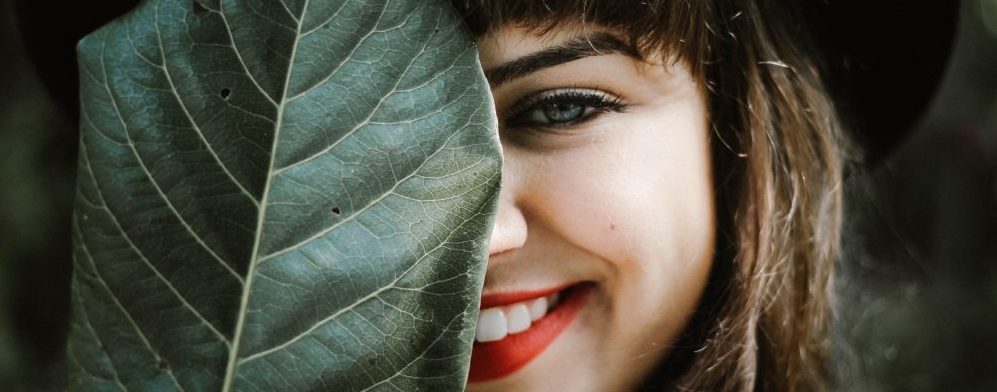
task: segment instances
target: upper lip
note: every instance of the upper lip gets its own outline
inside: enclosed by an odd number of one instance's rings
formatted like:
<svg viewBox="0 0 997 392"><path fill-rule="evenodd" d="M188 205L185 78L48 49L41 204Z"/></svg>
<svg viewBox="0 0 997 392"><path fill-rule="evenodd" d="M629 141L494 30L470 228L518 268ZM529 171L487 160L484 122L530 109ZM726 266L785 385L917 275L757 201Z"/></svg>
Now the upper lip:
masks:
<svg viewBox="0 0 997 392"><path fill-rule="evenodd" d="M490 293L482 295L481 300L480 308L484 309L511 304L537 298L548 296L561 291L571 286L576 283L569 283L555 286L551 286L546 288L525 290L516 291L498 292Z"/></svg>

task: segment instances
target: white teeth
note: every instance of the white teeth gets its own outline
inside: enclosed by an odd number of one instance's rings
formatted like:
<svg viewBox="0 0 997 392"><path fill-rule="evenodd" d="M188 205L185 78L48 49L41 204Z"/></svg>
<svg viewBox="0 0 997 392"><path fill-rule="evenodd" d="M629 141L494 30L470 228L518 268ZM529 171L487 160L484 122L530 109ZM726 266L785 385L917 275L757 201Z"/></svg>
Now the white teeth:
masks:
<svg viewBox="0 0 997 392"><path fill-rule="evenodd" d="M559 299L559 293L548 296L520 302L505 306L499 306L480 310L476 332L476 342L491 342L504 339L507 335L519 333L529 329L534 322L546 316L548 310L554 306Z"/></svg>
<svg viewBox="0 0 997 392"><path fill-rule="evenodd" d="M508 322L508 333L512 334L524 331L530 327L531 323L531 319L529 311L527 307L524 303L519 303L510 306L504 309Z"/></svg>
<svg viewBox="0 0 997 392"><path fill-rule="evenodd" d="M476 340L480 342L488 342L501 340L507 335L508 329L508 323L504 312L499 308L482 309L479 314L479 317L476 329Z"/></svg>
<svg viewBox="0 0 997 392"><path fill-rule="evenodd" d="M535 321L543 317L546 313L548 308L547 301L546 297L541 297L530 302L529 308L529 312L531 321Z"/></svg>

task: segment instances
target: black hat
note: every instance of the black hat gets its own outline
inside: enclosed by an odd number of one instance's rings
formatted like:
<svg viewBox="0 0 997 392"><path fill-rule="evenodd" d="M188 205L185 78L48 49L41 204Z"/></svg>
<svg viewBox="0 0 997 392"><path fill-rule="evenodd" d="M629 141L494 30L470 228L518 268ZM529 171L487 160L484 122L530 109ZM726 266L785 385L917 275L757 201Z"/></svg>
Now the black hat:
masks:
<svg viewBox="0 0 997 392"><path fill-rule="evenodd" d="M824 58L829 88L848 125L854 130L854 138L866 149L867 163L874 164L895 148L907 133L915 126L938 89L954 44L959 10L959 0L917 1L886 0L866 1L821 0L804 0L813 4L807 6L805 19Z"/></svg>
<svg viewBox="0 0 997 392"><path fill-rule="evenodd" d="M793 4L804 8L804 20L813 33L827 69L831 93L855 132L855 138L866 148L869 162L876 162L895 146L917 121L932 98L943 74L954 41L959 4L957 0L915 2L898 0L879 0L872 2L837 0L804 0ZM17 0L20 24L27 50L48 89L69 115L77 114L77 74L74 48L77 41L90 32L136 5L138 0L113 0L66 2L56 7L47 2L32 0Z"/></svg>

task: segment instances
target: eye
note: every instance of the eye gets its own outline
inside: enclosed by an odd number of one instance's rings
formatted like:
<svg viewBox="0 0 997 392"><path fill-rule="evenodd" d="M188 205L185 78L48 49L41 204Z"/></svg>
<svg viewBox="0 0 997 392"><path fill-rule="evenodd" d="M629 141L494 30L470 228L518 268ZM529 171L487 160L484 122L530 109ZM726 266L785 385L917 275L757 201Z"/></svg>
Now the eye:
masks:
<svg viewBox="0 0 997 392"><path fill-rule="evenodd" d="M546 90L528 97L518 102L510 109L506 124L512 127L532 127L537 128L566 127L581 123L590 119L601 113L609 111L622 112L627 107L621 99L599 90L571 88L567 89Z"/></svg>

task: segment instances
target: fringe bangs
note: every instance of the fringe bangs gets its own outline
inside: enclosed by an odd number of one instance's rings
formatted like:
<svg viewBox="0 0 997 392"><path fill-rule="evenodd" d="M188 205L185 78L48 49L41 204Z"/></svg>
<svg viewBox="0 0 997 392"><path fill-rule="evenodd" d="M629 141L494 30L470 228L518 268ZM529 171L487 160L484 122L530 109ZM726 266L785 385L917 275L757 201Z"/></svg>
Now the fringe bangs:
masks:
<svg viewBox="0 0 997 392"><path fill-rule="evenodd" d="M492 0L454 0L453 4L463 16L473 35L482 36L501 26L514 25L525 27L539 36L566 25L585 31L589 25L595 25L621 34L637 53L645 57L657 57L687 61L694 76L698 78L702 76L705 65L709 63L711 45L709 41L711 32L722 18L718 18L712 3L708 1L673 0L617 1L569 0L530 0L514 1Z"/></svg>

